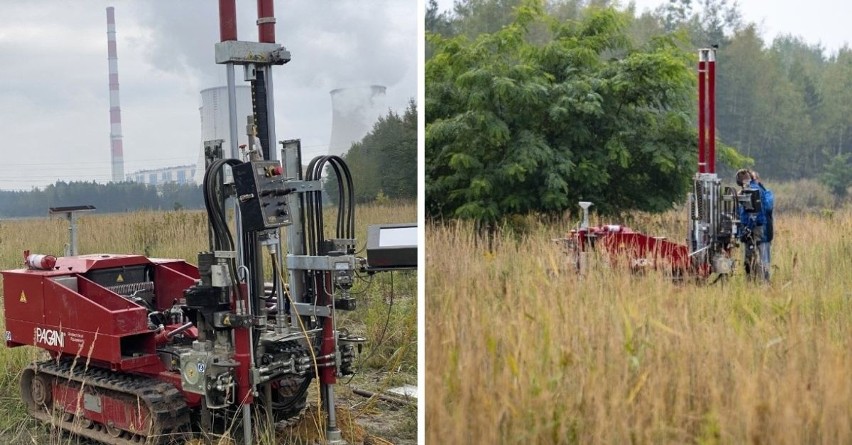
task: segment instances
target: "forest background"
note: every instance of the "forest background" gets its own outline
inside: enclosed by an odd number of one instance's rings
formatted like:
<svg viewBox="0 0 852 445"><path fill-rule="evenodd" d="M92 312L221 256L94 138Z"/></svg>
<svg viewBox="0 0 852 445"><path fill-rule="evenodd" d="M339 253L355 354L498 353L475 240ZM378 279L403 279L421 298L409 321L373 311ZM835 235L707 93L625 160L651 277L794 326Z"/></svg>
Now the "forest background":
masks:
<svg viewBox="0 0 852 445"><path fill-rule="evenodd" d="M426 17L426 210L430 217L461 217L494 221L513 214L543 213L558 214L574 207L579 199L594 200L600 213L618 213L632 210L665 211L684 199L696 167L696 49L717 46L716 127L720 176L732 179L734 168L750 166L758 170L766 183L784 182L805 188L821 187L833 194L836 204L846 200L852 177L852 51L847 45L832 53L797 36L781 34L772 41L763 41L756 24L744 21L736 3L725 0L673 0L655 10L642 12L609 0L456 0L454 10L441 13L435 0L428 1Z"/></svg>

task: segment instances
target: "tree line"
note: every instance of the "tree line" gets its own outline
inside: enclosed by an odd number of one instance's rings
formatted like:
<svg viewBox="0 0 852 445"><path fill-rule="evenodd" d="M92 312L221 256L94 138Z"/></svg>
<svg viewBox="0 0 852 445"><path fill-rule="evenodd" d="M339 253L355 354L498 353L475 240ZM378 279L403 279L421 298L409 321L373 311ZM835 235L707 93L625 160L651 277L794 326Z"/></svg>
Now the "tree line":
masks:
<svg viewBox="0 0 852 445"><path fill-rule="evenodd" d="M653 11L639 13L632 4L619 10L617 1L599 0L457 0L452 11L440 13L434 0L428 1L426 14L427 48L426 75L426 207L430 216L498 219L508 214L563 211L582 199L595 201L602 213L635 210L661 211L684 199L696 166L697 128L696 49L717 45L717 149L723 177L742 165L755 167L767 181L819 178L841 197L852 182L852 112L852 52L846 45L834 52L791 35L782 35L770 42L763 41L755 24L744 21L736 3L725 0L672 0Z"/></svg>
<svg viewBox="0 0 852 445"><path fill-rule="evenodd" d="M62 207L84 205L93 205L97 212L107 213L140 210L159 210L200 209L204 207L201 187L196 185L171 183L155 186L129 182L102 184L94 182L67 182L59 181L54 184L28 191L0 191L0 217L10 218L44 216L48 214L48 209L52 207Z"/></svg>
<svg viewBox="0 0 852 445"><path fill-rule="evenodd" d="M94 182L69 182L59 181L54 184L28 191L0 191L0 216L9 218L43 216L47 214L49 208L82 205L94 205L97 211L105 213L144 210L204 209L203 194L199 185L170 183L153 186L131 182L101 184ZM417 199L417 108L412 100L402 115L392 111L378 118L372 129L361 141L354 143L348 152L343 156L352 173L356 200L360 202L370 202L379 199ZM326 180L325 188L332 196L336 196L337 184L333 176Z"/></svg>

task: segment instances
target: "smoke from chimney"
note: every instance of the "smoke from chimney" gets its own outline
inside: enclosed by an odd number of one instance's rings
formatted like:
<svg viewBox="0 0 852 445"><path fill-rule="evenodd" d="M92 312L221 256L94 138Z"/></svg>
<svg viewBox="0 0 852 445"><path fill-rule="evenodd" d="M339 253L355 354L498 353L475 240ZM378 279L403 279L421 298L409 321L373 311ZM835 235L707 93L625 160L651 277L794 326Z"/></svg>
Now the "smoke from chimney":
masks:
<svg viewBox="0 0 852 445"><path fill-rule="evenodd" d="M332 128L328 154L341 156L349 150L353 142L359 142L372 128L378 117L385 113L384 107L386 87L378 84L364 87L335 89L330 92L332 99Z"/></svg>

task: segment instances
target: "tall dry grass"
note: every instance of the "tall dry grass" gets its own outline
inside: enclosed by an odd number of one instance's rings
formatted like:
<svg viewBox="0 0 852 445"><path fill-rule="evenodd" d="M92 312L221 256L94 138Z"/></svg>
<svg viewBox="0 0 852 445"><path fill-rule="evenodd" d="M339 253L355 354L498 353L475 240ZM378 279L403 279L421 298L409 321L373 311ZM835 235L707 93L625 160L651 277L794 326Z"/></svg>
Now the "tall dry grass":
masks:
<svg viewBox="0 0 852 445"><path fill-rule="evenodd" d="M183 259L195 264L198 251L208 250L207 219L204 211L138 211L119 214L93 214L80 217L78 223L78 250L80 254L103 253L119 253ZM46 217L16 220L0 220L0 266L4 269L18 267L23 264L22 252L27 249L34 253L62 255L69 238L68 222L63 218L50 218ZM411 202L391 202L384 205L357 205L355 217L358 246L362 248L366 241L367 226L374 223L416 222L416 206ZM329 209L326 213L326 234L332 236L337 213ZM286 236L282 234L283 240L286 246Z"/></svg>
<svg viewBox="0 0 852 445"><path fill-rule="evenodd" d="M770 286L748 284L739 274L723 285L675 284L655 273L637 276L600 265L582 277L569 270L565 257L551 239L562 235L563 228L539 226L523 237L498 237L492 252L476 240L469 225L427 226L426 315L427 443L552 444L688 443L819 444L852 444L852 213L849 209L829 215L786 215L778 219L773 251L774 275ZM671 214L644 223L652 226L681 218Z"/></svg>

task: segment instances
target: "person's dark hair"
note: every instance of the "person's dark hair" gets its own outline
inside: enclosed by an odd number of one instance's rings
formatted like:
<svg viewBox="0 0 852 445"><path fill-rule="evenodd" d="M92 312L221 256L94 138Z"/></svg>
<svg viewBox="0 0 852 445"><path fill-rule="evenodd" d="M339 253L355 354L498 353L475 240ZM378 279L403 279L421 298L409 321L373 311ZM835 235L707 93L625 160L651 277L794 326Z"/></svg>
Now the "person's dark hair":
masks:
<svg viewBox="0 0 852 445"><path fill-rule="evenodd" d="M746 169L740 169L736 174L736 182L738 186L743 186L751 181L752 177L750 172Z"/></svg>

